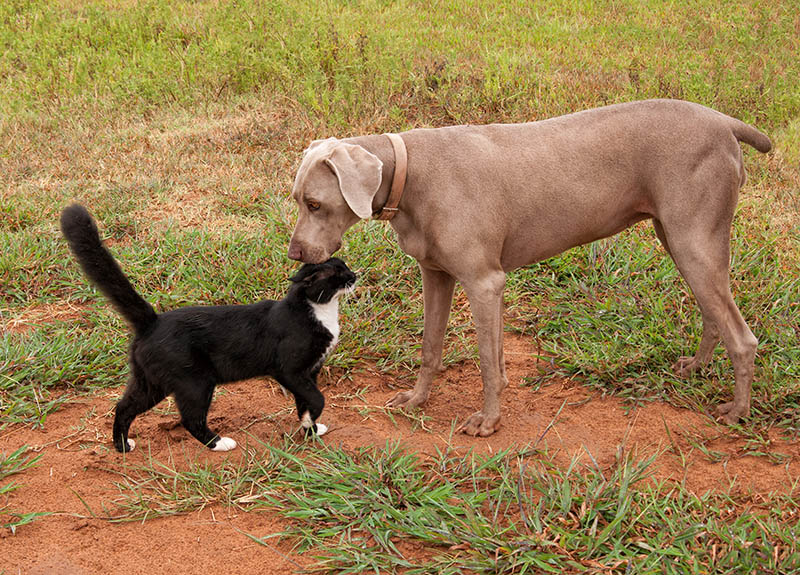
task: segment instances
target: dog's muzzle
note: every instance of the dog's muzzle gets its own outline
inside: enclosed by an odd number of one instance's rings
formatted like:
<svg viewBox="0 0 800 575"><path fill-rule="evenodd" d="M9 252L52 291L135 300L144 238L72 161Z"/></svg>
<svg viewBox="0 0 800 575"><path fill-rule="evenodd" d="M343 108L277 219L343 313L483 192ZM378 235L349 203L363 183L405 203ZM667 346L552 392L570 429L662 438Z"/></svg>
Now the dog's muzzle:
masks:
<svg viewBox="0 0 800 575"><path fill-rule="evenodd" d="M288 254L287 254L290 259L298 261L302 261L303 257L303 253L302 249L298 244L291 240L288 250Z"/></svg>

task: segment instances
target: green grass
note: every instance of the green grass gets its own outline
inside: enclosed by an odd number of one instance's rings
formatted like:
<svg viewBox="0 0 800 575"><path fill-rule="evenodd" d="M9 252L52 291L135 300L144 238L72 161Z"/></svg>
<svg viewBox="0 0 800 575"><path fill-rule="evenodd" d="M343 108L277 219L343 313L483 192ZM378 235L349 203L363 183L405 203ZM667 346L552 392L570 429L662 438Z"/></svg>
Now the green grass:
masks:
<svg viewBox="0 0 800 575"><path fill-rule="evenodd" d="M290 526L282 533L249 533L250 538L266 546L283 537L295 544L294 552L312 553L319 561L313 571L344 573L449 573L478 572L529 573L790 573L799 560L796 491L758 501L745 494L710 493L697 497L678 485L655 482L649 473L656 456L640 460L622 455L610 470L602 471L590 461L575 460L565 469L555 464L548 453L536 450L508 450L489 456L445 452L424 459L393 444L350 452L320 444L286 442L278 447L256 441L246 448L247 458L219 465L180 461L151 461L122 468L116 509L104 509L105 517L114 521L131 521L191 512L214 503L252 512L265 510L285 516Z"/></svg>
<svg viewBox="0 0 800 575"><path fill-rule="evenodd" d="M80 274L56 228L60 209L75 198L88 205L137 288L160 310L186 304L242 303L283 294L294 265L284 255L296 213L288 194L302 149L314 138L455 124L533 120L613 102L662 96L694 100L755 124L772 137L775 151L767 157L745 150L749 180L741 195L732 246L732 288L744 316L760 341L751 418L730 430L747 440L746 451L782 464L791 456L770 441L770 430L795 440L800 432L800 220L800 60L797 55L797 10L794 2L503 2L475 1L322 3L303 0L284 2L141 2L14 0L0 6L0 430L15 425L47 426L47 416L71 397L125 383L127 328ZM181 467L158 461L124 471L119 508L105 513L121 520L183 513L213 502L248 509L285 509L292 522L286 536L322 557L321 568L336 571L441 571L695 573L790 572L797 558L796 495L776 496L755 511L741 497L717 493L701 497L646 479L649 463L624 458L606 477L591 465L559 469L546 454L503 453L488 459L443 455L429 462L391 447L355 453L257 445L240 465ZM693 298L648 226L640 225L614 238L579 248L509 275L506 295L508 328L529 335L553 361L553 369L528 375L526 383L538 386L557 374L633 402L658 400L699 411L709 410L731 396L732 368L721 348L709 368L687 382L673 377L669 366L680 355L692 354L700 338L700 319ZM349 230L341 256L362 274L358 291L343 304L343 337L329 365L351 376L365 365L411 383L418 362L422 331L421 283L415 262L401 253L388 226L372 221ZM453 311L445 353L447 363L477 358L468 307ZM703 438L686 437L691 446L716 462L741 455L712 450ZM421 543L425 557L403 558L402 541ZM19 525L32 515L1 509L4 524ZM28 459L23 450L1 461L7 470ZM26 329L4 329L28 317Z"/></svg>
<svg viewBox="0 0 800 575"><path fill-rule="evenodd" d="M253 1L228 5L153 1L114 8L102 2L79 2L70 8L42 1L13 1L0 8L0 142L5 168L0 175L4 199L0 213L2 315L13 319L33 307L66 301L90 308L88 322L55 321L34 331L3 333L2 414L27 404L46 389L124 381L124 330L85 283L56 231L58 210L74 197L90 205L139 289L161 309L191 303L244 302L281 295L291 268L284 254L295 212L286 195L300 150L314 137L464 122L511 121L543 117L603 103L648 97L680 97L697 100L752 122L773 135L777 145L796 142L800 94L789 79L800 75L793 44L794 20L788 4L738 3L720 7L641 4L443 2L433 5L372 2L332 6L300 1L267 8ZM656 398L704 410L730 395L731 369L720 353L708 371L688 383L673 378L668 367L680 354L691 354L699 338L699 317L687 289L649 230L641 227L616 238L581 248L510 275L507 296L513 328L535 335L563 372L633 400ZM798 170L748 152L749 181L734 238L734 289L745 316L761 342L752 423L797 432L800 395L797 354L800 230L796 221ZM420 282L414 263L400 252L386 227L371 222L349 232L343 256L363 273L359 295L346 303L347 335L330 365L352 369L361 359L410 378L418 357L422 323ZM453 318L447 361L476 356L467 313ZM155 208L166 212L155 227L146 212ZM197 209L188 226L182 211ZM44 340L55 342L44 354ZM756 188L760 199L747 199Z"/></svg>
<svg viewBox="0 0 800 575"><path fill-rule="evenodd" d="M98 106L106 112L122 107L138 112L170 106L210 105L253 92L284 95L315 123L351 130L355 117L367 122L386 117L399 124L549 115L604 101L662 96L699 100L728 112L743 111L745 120L777 125L800 108L800 97L791 81L800 71L792 41L796 16L790 2L764 4L753 0L713 7L706 3L680 5L652 2L505 2L390 3L374 0L353 4L323 4L302 0L265 6L254 0L221 4L152 0L112 9L107 2L80 2L69 8L40 0L6 2L0 12L1 79L0 108L20 117L66 116Z"/></svg>
<svg viewBox="0 0 800 575"><path fill-rule="evenodd" d="M41 456L27 456L28 446L23 446L10 454L0 453L0 529L9 529L13 535L18 527L28 524L40 517L48 515L48 513L28 513L14 511L5 501L12 492L21 486L13 481L2 484L8 477L21 473L37 464Z"/></svg>

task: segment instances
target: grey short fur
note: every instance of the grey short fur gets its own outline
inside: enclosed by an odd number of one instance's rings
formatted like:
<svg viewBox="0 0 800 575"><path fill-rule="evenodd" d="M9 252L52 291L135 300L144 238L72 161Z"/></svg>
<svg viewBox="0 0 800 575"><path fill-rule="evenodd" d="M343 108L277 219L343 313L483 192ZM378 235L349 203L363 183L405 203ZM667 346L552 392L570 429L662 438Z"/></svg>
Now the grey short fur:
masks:
<svg viewBox="0 0 800 575"><path fill-rule="evenodd" d="M638 221L651 218L658 237L695 294L703 319L703 335L695 356L679 358L673 369L683 377L706 365L721 338L735 367L734 401L718 406L719 414L729 423L749 414L756 341L732 298L729 285L730 229L745 171L739 141L766 153L772 147L769 139L751 126L706 107L685 101L649 100L593 109L533 123L416 129L401 134L408 150L408 178L398 214L391 222L401 248L419 262L424 286L424 331L421 369L414 389L396 394L389 406L419 406L427 400L433 378L441 368L442 347L455 281L460 281L468 297L477 329L484 394L483 408L468 418L461 428L466 434L486 436L500 427L500 393L507 385L502 350L504 274L514 269L552 256L569 248L618 233ZM360 219L370 217L386 202L394 166L393 150L387 137L376 135L337 140L333 138L313 142L303 155L292 193L299 206L298 220L289 247L289 257L306 262L323 262L340 247L343 233Z"/></svg>

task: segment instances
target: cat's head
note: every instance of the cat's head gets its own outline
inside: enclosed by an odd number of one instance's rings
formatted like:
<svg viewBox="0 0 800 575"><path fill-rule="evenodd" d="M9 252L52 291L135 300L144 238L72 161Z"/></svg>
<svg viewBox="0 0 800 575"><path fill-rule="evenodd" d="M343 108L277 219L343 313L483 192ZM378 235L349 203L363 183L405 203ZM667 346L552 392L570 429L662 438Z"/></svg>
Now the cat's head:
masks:
<svg viewBox="0 0 800 575"><path fill-rule="evenodd" d="M301 291L305 298L314 303L324 304L353 289L356 281L356 274L350 270L344 262L338 258L332 258L322 263L316 264L304 264L296 274L290 278L294 285L293 289Z"/></svg>

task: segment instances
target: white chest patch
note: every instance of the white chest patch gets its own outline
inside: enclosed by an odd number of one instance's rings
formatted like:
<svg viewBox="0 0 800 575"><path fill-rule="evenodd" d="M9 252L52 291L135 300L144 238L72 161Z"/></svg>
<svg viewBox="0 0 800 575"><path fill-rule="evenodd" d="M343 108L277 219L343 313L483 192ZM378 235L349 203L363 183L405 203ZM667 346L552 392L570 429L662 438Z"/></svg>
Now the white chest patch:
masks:
<svg viewBox="0 0 800 575"><path fill-rule="evenodd" d="M316 319L332 336L331 342L319 362L324 360L336 346L340 334L338 296L332 299L328 303L320 304L309 302L311 306Z"/></svg>

